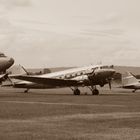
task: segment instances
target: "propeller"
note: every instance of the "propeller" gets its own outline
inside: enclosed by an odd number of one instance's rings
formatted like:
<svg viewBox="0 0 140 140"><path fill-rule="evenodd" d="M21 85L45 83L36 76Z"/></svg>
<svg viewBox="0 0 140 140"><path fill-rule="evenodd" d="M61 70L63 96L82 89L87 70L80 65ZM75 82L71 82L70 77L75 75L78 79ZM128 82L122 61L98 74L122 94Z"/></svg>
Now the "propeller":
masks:
<svg viewBox="0 0 140 140"><path fill-rule="evenodd" d="M110 91L112 87L111 84L111 80L109 80L109 85Z"/></svg>
<svg viewBox="0 0 140 140"><path fill-rule="evenodd" d="M113 79L109 78L108 81L109 87L111 91L112 86L111 81Z"/></svg>

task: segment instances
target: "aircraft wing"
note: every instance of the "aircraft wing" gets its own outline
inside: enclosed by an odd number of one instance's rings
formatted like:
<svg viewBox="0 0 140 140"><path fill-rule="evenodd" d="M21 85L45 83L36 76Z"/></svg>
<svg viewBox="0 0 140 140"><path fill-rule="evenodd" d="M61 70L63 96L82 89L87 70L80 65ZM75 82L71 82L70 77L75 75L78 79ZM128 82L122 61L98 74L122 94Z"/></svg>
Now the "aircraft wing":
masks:
<svg viewBox="0 0 140 140"><path fill-rule="evenodd" d="M13 78L26 81L32 82L45 85L58 86L62 87L69 86L74 86L78 85L78 81L74 80L61 79L51 78L39 77L35 76L31 76L27 75L28 76L14 76Z"/></svg>

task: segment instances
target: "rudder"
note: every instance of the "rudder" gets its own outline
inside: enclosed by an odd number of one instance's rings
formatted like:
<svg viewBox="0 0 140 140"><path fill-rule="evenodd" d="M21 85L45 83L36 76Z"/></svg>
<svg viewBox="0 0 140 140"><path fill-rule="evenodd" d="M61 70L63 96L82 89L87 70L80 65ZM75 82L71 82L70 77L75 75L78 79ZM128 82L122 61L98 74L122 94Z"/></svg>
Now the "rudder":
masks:
<svg viewBox="0 0 140 140"><path fill-rule="evenodd" d="M139 83L138 79L135 77L134 78L134 74L133 76L130 72L124 72L126 73L122 74L122 85L123 87L128 86L134 84Z"/></svg>

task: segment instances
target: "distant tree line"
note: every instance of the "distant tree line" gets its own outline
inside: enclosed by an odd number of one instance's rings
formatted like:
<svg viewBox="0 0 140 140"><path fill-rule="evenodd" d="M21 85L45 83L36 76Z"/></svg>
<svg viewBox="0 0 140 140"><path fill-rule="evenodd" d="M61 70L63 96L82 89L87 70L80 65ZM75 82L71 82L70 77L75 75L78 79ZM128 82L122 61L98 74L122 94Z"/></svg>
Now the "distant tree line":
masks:
<svg viewBox="0 0 140 140"><path fill-rule="evenodd" d="M28 72L29 75L40 75L44 74L51 73L51 70L47 68L45 68L37 72Z"/></svg>

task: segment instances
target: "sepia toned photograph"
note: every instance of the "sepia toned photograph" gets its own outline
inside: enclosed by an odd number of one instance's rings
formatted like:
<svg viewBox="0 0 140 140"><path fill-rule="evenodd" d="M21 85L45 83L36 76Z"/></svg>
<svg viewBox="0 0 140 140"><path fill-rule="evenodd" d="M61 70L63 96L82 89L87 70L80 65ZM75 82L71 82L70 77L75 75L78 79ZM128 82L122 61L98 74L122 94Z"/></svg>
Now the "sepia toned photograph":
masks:
<svg viewBox="0 0 140 140"><path fill-rule="evenodd" d="M140 0L0 0L0 140L140 140L140 7Z"/></svg>

